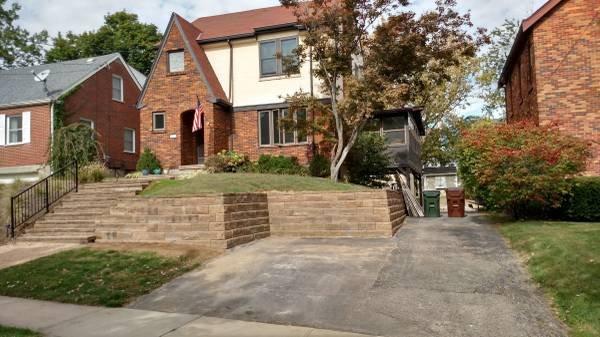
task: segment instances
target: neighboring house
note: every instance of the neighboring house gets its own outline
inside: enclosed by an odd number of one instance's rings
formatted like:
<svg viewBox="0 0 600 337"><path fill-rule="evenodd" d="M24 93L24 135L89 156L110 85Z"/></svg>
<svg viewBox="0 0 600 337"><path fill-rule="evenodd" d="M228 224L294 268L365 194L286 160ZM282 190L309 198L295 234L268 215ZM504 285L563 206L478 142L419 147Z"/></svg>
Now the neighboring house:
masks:
<svg viewBox="0 0 600 337"><path fill-rule="evenodd" d="M176 14L172 15L162 41L159 52L139 101L140 117L141 146L152 149L165 168L178 168L183 165L202 163L204 158L215 154L222 150L231 149L244 154L255 160L262 154L278 154L297 157L305 165L311 156L316 141L313 136L279 128L278 120L288 115L286 96L302 91L323 99L318 83L311 74L312 62L304 62L299 73L288 75L282 58L291 54L298 44L302 42L304 33L290 9L278 6L248 11L201 18L190 23ZM204 110L204 128L198 132L192 133L193 120L198 99ZM310 119L315 117L303 112L292 117L299 119Z"/></svg>
<svg viewBox="0 0 600 337"><path fill-rule="evenodd" d="M115 169L134 170L139 155L139 112L135 106L145 80L143 75L125 63L120 54L116 53L103 56L9 70L0 71L0 183L8 183L17 178L27 180L36 180L40 174L48 174L46 165L52 136L59 117L56 103L58 99L64 100L62 121L65 125L77 122L87 124L97 132L98 140L102 146L108 166ZM43 73L49 71L45 82L40 80Z"/></svg>
<svg viewBox="0 0 600 337"><path fill-rule="evenodd" d="M550 0L522 23L500 78L500 86L505 88L508 123L528 119L540 124L556 122L562 131L578 136L591 142L593 157L588 166L588 174L600 176L600 0Z"/></svg>
<svg viewBox="0 0 600 337"><path fill-rule="evenodd" d="M444 190L450 188L460 187L462 183L459 178L457 172L457 168L454 166L449 166L445 167L425 167L423 171L423 175L424 185L425 190Z"/></svg>
<svg viewBox="0 0 600 337"><path fill-rule="evenodd" d="M421 159L422 138L425 134L424 126L422 116L423 109L419 107L410 108L394 109L376 112L371 120L364 129L368 132L377 132L384 136L387 142L392 165L390 168L391 173L396 174L401 174L416 197L420 198L423 190L423 182L422 178L423 170Z"/></svg>

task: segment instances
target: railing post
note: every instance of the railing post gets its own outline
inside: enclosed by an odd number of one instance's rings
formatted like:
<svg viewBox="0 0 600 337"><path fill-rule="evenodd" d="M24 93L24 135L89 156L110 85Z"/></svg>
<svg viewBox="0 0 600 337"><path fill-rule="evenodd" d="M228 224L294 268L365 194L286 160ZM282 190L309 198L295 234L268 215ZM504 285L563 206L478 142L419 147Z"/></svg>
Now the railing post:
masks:
<svg viewBox="0 0 600 337"><path fill-rule="evenodd" d="M11 229L10 227L11 234L11 238L15 239L15 221L14 202L14 197L11 197Z"/></svg>
<svg viewBox="0 0 600 337"><path fill-rule="evenodd" d="M45 195L46 209L46 213L50 212L49 211L50 204L49 195L49 178L45 179Z"/></svg>
<svg viewBox="0 0 600 337"><path fill-rule="evenodd" d="M75 161L75 192L78 192L79 183L78 178L78 161Z"/></svg>

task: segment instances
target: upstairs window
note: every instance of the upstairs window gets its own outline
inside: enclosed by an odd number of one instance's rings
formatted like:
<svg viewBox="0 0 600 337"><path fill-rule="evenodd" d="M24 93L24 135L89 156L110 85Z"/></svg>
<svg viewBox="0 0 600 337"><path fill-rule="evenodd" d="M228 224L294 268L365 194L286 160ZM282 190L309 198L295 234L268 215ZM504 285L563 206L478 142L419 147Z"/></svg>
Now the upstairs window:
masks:
<svg viewBox="0 0 600 337"><path fill-rule="evenodd" d="M298 37L291 37L260 42L260 76L264 77L285 75L290 72L289 66L297 64L298 60L297 55L294 53L298 46Z"/></svg>
<svg viewBox="0 0 600 337"><path fill-rule="evenodd" d="M16 116L7 116L8 131L7 144L18 144L23 142L23 119L21 114Z"/></svg>
<svg viewBox="0 0 600 337"><path fill-rule="evenodd" d="M123 94L123 78L117 75L113 75L112 78L112 99L115 101L122 102L124 101Z"/></svg>
<svg viewBox="0 0 600 337"><path fill-rule="evenodd" d="M31 112L22 112L21 114L9 115L0 114L0 146L9 145L17 145L30 143L31 139Z"/></svg>
<svg viewBox="0 0 600 337"><path fill-rule="evenodd" d="M306 124L307 114L305 110L301 110L291 115L288 109L274 109L274 110L259 111L259 144L262 146L285 145L300 144L307 142L307 133L303 130L292 129L286 130L283 126L281 120L293 118L296 124L300 126Z"/></svg>
<svg viewBox="0 0 600 337"><path fill-rule="evenodd" d="M387 140L388 144L405 144L406 142L405 130L404 123L405 119L402 117L387 117L382 119L382 124L383 134Z"/></svg>
<svg viewBox="0 0 600 337"><path fill-rule="evenodd" d="M182 72L185 70L184 57L184 51L174 51L168 53L168 68L170 73Z"/></svg>

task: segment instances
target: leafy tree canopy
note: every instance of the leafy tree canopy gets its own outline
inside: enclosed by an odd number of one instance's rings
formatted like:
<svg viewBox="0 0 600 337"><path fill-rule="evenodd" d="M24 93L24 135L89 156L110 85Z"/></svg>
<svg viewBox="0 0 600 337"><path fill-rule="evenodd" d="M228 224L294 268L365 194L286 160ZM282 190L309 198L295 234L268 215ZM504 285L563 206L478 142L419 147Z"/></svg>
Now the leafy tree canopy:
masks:
<svg viewBox="0 0 600 337"><path fill-rule="evenodd" d="M28 31L15 24L19 17L18 13L21 8L16 2L7 7L6 0L0 0L0 69L28 66L41 63L43 59L43 46L47 43L48 35L46 31L34 34L29 33Z"/></svg>
<svg viewBox="0 0 600 337"><path fill-rule="evenodd" d="M161 35L154 24L139 23L138 15L124 11L119 11L105 16L105 22L98 30L77 34L70 32L63 34L59 33L57 37L53 38L53 46L47 53L46 58L48 62L55 62L103 55L117 52L121 53L129 64L144 74L148 74L156 54L156 45L161 41Z"/></svg>
<svg viewBox="0 0 600 337"><path fill-rule="evenodd" d="M458 66L464 57L473 57L481 41L479 34L473 34L469 15L461 15L454 10L456 0L437 0L435 9L419 15L409 10L403 10L410 3L406 0L316 0L309 2L294 0L281 0L282 4L293 9L298 19L307 29L304 41L297 49L297 55L301 62L310 54L315 62L315 74L323 84L323 93L332 99L331 105L319 106L331 119L333 147L331 154L331 178L337 181L340 169L366 123L375 111L389 107L401 107L412 103L425 85L441 85L450 81L449 68ZM306 100L312 99L305 94L299 93Z"/></svg>
<svg viewBox="0 0 600 337"><path fill-rule="evenodd" d="M479 94L480 98L484 100L484 112L491 117L500 113L504 116L506 112L504 90L498 88L498 81L511 48L516 35L519 29L519 21L515 19L507 19L503 24L490 32L491 43L484 51L479 58L480 64L480 68L476 78L476 81L481 90Z"/></svg>

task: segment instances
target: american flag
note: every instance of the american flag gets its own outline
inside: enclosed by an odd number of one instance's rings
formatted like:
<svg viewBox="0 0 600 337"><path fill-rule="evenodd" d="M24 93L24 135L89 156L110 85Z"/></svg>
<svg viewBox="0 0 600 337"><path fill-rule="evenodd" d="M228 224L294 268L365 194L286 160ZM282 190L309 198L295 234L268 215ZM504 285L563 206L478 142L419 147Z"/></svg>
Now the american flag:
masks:
<svg viewBox="0 0 600 337"><path fill-rule="evenodd" d="M204 114L204 109L199 99L197 101L197 106L195 110L192 133L201 130L203 127L202 122L202 118Z"/></svg>

